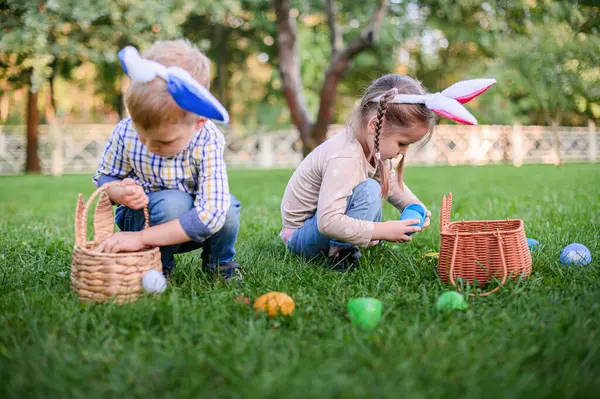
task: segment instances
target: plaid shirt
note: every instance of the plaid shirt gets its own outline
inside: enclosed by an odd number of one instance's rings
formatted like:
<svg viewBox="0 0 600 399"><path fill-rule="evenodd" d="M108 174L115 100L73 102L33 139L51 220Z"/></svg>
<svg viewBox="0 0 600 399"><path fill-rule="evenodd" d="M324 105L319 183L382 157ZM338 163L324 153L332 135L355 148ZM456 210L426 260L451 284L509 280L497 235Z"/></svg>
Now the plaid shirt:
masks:
<svg viewBox="0 0 600 399"><path fill-rule="evenodd" d="M195 134L186 148L178 154L169 158L164 158L150 152L140 141L130 118L125 118L117 124L106 144L103 156L93 180L95 185L100 186L112 180L121 180L127 177L132 178L148 193L163 190L179 190L190 194L194 199L194 208L182 215L179 219L186 234L195 241L203 241L220 230L225 222L229 210L230 202L228 179L223 154L225 146L225 138L213 122L207 121L203 129Z"/></svg>

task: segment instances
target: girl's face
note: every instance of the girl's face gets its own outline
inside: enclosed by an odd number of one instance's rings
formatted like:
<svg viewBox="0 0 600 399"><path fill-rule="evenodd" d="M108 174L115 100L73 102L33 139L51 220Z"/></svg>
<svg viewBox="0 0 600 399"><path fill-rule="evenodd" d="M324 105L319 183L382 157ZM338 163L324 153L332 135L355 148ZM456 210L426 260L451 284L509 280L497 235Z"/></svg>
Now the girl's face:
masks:
<svg viewBox="0 0 600 399"><path fill-rule="evenodd" d="M383 126L380 136L379 145L380 154L382 160L386 160L398 157L401 154L405 155L409 145L417 142L425 136L429 130L429 124L425 122L420 122L411 128L389 127ZM376 118L372 118L369 122L368 126L369 132L367 146L370 154L374 147L375 125Z"/></svg>

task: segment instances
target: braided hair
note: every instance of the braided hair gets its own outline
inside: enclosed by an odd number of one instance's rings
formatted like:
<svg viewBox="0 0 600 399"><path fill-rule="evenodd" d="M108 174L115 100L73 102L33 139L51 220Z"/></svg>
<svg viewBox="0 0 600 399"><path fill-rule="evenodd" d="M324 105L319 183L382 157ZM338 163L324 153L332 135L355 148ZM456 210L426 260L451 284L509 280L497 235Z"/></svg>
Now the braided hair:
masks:
<svg viewBox="0 0 600 399"><path fill-rule="evenodd" d="M388 172L384 162L380 156L380 150L379 146L381 133L389 101L394 98L394 97L398 92L397 88L393 88L384 94L379 102L375 124L374 147L374 155L382 190L382 195L386 198L389 190Z"/></svg>

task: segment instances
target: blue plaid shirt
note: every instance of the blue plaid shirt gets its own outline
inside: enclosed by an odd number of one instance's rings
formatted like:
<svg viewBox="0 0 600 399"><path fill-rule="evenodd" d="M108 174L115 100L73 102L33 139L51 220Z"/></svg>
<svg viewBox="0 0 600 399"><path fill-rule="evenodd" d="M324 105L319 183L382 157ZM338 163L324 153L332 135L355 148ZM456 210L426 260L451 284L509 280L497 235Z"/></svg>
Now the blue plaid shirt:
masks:
<svg viewBox="0 0 600 399"><path fill-rule="evenodd" d="M229 210L230 202L228 179L223 155L225 147L225 138L213 122L207 121L202 130L195 133L188 146L181 153L169 158L164 158L150 152L141 142L130 118L125 118L117 124L107 142L97 171L93 178L94 185L100 186L110 181L123 179L128 177L133 179L148 193L163 190L181 190L194 197L194 207L179 218L182 228L192 240L202 242L220 230L225 222Z"/></svg>

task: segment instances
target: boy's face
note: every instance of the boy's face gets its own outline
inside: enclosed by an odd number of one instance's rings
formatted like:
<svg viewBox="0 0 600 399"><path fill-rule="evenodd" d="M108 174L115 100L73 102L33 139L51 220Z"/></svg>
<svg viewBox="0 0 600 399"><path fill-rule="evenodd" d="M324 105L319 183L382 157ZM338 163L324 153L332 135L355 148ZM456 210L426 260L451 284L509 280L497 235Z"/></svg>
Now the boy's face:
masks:
<svg viewBox="0 0 600 399"><path fill-rule="evenodd" d="M142 130L137 128L139 140L147 147L149 151L163 158L169 158L178 154L186 148L197 130L201 130L206 122L205 118L198 118L195 123L166 124L156 128Z"/></svg>

